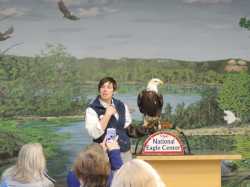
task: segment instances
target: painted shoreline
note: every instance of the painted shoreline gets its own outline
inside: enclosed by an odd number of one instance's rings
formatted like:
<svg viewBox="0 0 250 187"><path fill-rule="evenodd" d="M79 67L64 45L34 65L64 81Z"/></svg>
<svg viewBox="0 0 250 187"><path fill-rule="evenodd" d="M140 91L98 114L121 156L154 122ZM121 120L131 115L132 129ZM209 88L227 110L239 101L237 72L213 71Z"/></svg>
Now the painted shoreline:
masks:
<svg viewBox="0 0 250 187"><path fill-rule="evenodd" d="M215 135L250 135L250 128L249 126L247 127L225 127L209 128L191 129L183 129L183 133L184 132L186 136L192 136Z"/></svg>

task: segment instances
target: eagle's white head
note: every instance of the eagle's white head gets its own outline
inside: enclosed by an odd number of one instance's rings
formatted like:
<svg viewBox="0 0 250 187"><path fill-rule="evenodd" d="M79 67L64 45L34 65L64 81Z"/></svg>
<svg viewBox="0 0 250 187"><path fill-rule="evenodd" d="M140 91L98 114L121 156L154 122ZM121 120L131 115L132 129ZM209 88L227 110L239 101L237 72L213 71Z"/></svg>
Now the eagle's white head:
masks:
<svg viewBox="0 0 250 187"><path fill-rule="evenodd" d="M156 91L154 92L158 93L158 85L164 84L163 83L163 81L157 78L155 78L151 79L148 83L147 88L148 91Z"/></svg>

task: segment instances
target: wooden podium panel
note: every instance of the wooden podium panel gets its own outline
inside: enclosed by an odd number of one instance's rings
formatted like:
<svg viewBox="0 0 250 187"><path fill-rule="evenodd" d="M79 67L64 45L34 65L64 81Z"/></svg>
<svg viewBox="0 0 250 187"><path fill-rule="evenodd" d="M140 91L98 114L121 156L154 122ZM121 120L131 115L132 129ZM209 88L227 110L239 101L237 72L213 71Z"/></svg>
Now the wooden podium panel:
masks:
<svg viewBox="0 0 250 187"><path fill-rule="evenodd" d="M148 155L146 156L137 156L138 159L141 159L151 164L158 172L165 183L167 187L221 187L221 160L237 160L241 159L241 155L195 155L173 156L154 156Z"/></svg>

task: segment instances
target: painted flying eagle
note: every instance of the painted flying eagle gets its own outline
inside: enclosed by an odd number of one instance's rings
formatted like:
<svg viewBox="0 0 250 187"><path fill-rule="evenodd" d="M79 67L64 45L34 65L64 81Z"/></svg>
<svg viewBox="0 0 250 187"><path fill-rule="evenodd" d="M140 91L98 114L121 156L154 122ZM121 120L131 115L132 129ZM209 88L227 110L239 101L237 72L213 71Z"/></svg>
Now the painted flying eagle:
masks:
<svg viewBox="0 0 250 187"><path fill-rule="evenodd" d="M155 127L159 128L160 124L159 122L163 105L163 97L162 95L158 93L158 85L163 84L163 81L159 80L161 79L153 78L148 83L147 88L141 91L138 95L137 100L137 104L139 108L139 110L144 116L144 126L151 128L151 127Z"/></svg>
<svg viewBox="0 0 250 187"><path fill-rule="evenodd" d="M14 32L14 28L11 26L9 29L2 33L1 31L0 34L0 41L2 41L6 40L12 36L10 35Z"/></svg>
<svg viewBox="0 0 250 187"><path fill-rule="evenodd" d="M79 20L80 18L72 14L65 5L63 1L64 0L59 0L57 4L58 4L58 6L59 10L63 13L64 17L70 20Z"/></svg>
<svg viewBox="0 0 250 187"><path fill-rule="evenodd" d="M228 110L224 110L224 115L225 113L224 118L224 120L228 123L226 124L231 124L238 121L241 121L240 118L236 117L234 113L232 111Z"/></svg>

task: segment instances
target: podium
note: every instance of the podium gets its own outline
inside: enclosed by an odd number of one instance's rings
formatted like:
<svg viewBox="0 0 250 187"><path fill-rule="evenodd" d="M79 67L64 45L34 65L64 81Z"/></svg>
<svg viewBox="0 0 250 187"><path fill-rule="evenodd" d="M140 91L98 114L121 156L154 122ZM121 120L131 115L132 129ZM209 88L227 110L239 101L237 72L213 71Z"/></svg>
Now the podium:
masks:
<svg viewBox="0 0 250 187"><path fill-rule="evenodd" d="M157 171L165 183L167 187L221 187L221 160L240 160L242 155L180 155L176 156L162 155L138 155L136 158L143 160L147 162L153 166Z"/></svg>

